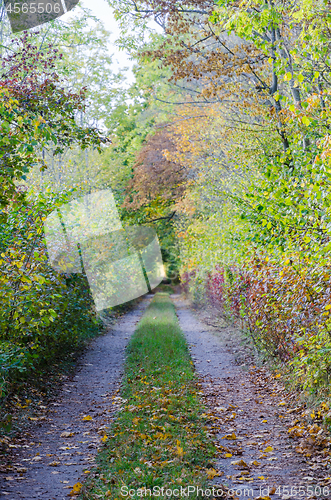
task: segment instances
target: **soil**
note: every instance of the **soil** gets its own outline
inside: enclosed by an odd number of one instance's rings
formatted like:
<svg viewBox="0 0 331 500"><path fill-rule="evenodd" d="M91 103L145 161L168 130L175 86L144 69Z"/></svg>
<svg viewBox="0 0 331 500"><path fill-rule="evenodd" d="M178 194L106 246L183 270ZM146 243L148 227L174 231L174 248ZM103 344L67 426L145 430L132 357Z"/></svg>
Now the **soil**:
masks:
<svg viewBox="0 0 331 500"><path fill-rule="evenodd" d="M293 396L287 393L277 377L256 363L252 346L237 328L230 326L210 309L194 311L180 294L171 295L176 307L180 325L187 339L195 366L201 381L201 393L206 405L206 420L210 434L217 438L219 452L217 463L210 471L216 493L218 486L232 498L299 500L305 498L331 499L331 478L329 453L330 441L318 427L306 437L307 431L288 431L297 425L303 409L296 405ZM106 428L111 424L122 402L118 395L126 345L152 296L148 294L138 306L122 317L106 334L94 340L72 375L66 379L56 399L50 403L38 421L32 423L31 430L12 445L12 466L0 475L0 498L8 500L34 499L49 500L63 500L68 498L74 484L84 481L85 473L92 468Z"/></svg>

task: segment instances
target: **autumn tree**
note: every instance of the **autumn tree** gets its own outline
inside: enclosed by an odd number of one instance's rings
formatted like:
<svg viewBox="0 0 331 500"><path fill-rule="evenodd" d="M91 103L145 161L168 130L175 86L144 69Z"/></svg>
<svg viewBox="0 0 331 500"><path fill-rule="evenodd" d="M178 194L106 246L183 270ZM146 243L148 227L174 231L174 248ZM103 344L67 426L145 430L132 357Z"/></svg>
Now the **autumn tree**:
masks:
<svg viewBox="0 0 331 500"><path fill-rule="evenodd" d="M128 192L125 204L126 208L136 209L151 204L157 204L161 206L167 206L171 205L182 196L184 190L185 168L182 164L169 160L166 155L170 152L174 152L176 147L172 137L167 130L167 124L159 125L154 134L149 136L142 148L137 156L136 162L133 167L133 177L128 185L127 192Z"/></svg>

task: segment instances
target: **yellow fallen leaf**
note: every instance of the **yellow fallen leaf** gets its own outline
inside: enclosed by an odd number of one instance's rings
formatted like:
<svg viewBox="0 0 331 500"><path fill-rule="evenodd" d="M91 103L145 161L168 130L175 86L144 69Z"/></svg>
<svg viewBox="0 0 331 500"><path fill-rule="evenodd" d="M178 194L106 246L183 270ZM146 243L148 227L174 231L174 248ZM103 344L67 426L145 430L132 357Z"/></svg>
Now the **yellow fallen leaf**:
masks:
<svg viewBox="0 0 331 500"><path fill-rule="evenodd" d="M263 422L261 423L267 423L267 420L265 419L261 421Z"/></svg>
<svg viewBox="0 0 331 500"><path fill-rule="evenodd" d="M184 454L183 449L180 445L180 442L177 440L176 448L176 452L179 457L183 457Z"/></svg>
<svg viewBox="0 0 331 500"><path fill-rule="evenodd" d="M269 452L273 451L273 447L272 446L268 446L264 451L265 453L269 453Z"/></svg>
<svg viewBox="0 0 331 500"><path fill-rule="evenodd" d="M76 483L73 487L72 491L70 492L70 496L74 496L80 493L83 486L80 482Z"/></svg>
<svg viewBox="0 0 331 500"><path fill-rule="evenodd" d="M285 406L286 404L286 402L281 402L277 404L279 405L277 406Z"/></svg>
<svg viewBox="0 0 331 500"><path fill-rule="evenodd" d="M89 421L94 420L92 419L94 418L89 415L85 416L84 416L82 420L85 421Z"/></svg>
<svg viewBox="0 0 331 500"><path fill-rule="evenodd" d="M87 474L91 472L89 470L85 470L84 473Z"/></svg>
<svg viewBox="0 0 331 500"><path fill-rule="evenodd" d="M206 470L208 478L208 479L212 479L216 476L218 475L217 471L213 468Z"/></svg>
<svg viewBox="0 0 331 500"><path fill-rule="evenodd" d="M232 454L230 453L226 453L225 456L225 458L231 458L232 456Z"/></svg>
<svg viewBox="0 0 331 500"><path fill-rule="evenodd" d="M231 433L233 434L229 434L223 437L222 439L232 440L236 440L237 438L235 434L236 433Z"/></svg>
<svg viewBox="0 0 331 500"><path fill-rule="evenodd" d="M256 466L257 466L261 464L261 463L256 460L255 460L251 463Z"/></svg>
<svg viewBox="0 0 331 500"><path fill-rule="evenodd" d="M265 480L265 477L263 476L258 476L258 479L263 480Z"/></svg>
<svg viewBox="0 0 331 500"><path fill-rule="evenodd" d="M281 374L277 374L275 377L276 379L277 377L277 379L281 377Z"/></svg>
<svg viewBox="0 0 331 500"><path fill-rule="evenodd" d="M107 441L108 437L107 435L104 435L102 439L101 440L103 443Z"/></svg>
<svg viewBox="0 0 331 500"><path fill-rule="evenodd" d="M232 465L235 465L240 466L245 468L249 468L248 467L247 463L243 460L242 459L240 460L236 460L231 462Z"/></svg>

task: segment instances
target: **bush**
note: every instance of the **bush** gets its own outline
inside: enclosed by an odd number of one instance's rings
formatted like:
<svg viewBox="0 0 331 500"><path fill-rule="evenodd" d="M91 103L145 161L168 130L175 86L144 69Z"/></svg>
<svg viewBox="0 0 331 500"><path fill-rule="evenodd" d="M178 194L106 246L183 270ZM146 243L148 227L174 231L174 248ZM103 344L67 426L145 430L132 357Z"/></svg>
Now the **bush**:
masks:
<svg viewBox="0 0 331 500"><path fill-rule="evenodd" d="M38 374L55 363L57 359L65 357L67 353L78 349L86 339L97 333L99 326L87 280L83 275L73 275L67 276L56 272L48 265L46 248L43 236L43 221L50 209L42 201L28 205L12 206L7 217L7 224L2 228L0 264L2 271L0 277L0 366L1 394L3 398L10 390L10 386L20 380L30 378L33 373Z"/></svg>
<svg viewBox="0 0 331 500"><path fill-rule="evenodd" d="M200 282L196 281L197 272L184 275L186 289L190 290L194 303L196 295L201 299L204 294L204 300L236 321L241 320L241 327L251 333L257 346L270 356L279 359L290 370L300 386L314 391L318 388L328 386L331 374L331 292L330 288L331 268L315 268L309 262L297 264L289 259L282 263L272 264L265 260L253 259L240 269L234 266L226 267L219 265L205 275L203 295Z"/></svg>

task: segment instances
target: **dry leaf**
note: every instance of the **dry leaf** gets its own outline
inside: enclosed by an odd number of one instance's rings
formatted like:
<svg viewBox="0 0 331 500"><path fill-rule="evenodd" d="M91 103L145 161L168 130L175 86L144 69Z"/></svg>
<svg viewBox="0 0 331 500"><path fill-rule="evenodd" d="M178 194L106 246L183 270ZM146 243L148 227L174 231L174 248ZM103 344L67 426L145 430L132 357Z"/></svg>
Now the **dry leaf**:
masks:
<svg viewBox="0 0 331 500"><path fill-rule="evenodd" d="M85 416L81 419L84 421L89 421L93 420L93 417L89 415Z"/></svg>
<svg viewBox="0 0 331 500"><path fill-rule="evenodd" d="M237 438L235 434L236 433L231 433L233 434L229 434L223 437L222 439L232 440L236 440Z"/></svg>
<svg viewBox="0 0 331 500"><path fill-rule="evenodd" d="M61 437L66 437L64 438L71 437L75 434L74 433L66 431L65 431L61 433L60 436Z"/></svg>
<svg viewBox="0 0 331 500"><path fill-rule="evenodd" d="M245 461L241 459L242 460L236 460L231 462L232 465L235 465L240 466L245 468L249 468L249 467Z"/></svg>
<svg viewBox="0 0 331 500"><path fill-rule="evenodd" d="M176 450L176 452L179 457L182 458L184 454L183 449L180 445L180 443L177 439Z"/></svg>
<svg viewBox="0 0 331 500"><path fill-rule="evenodd" d="M74 496L80 493L81 490L83 486L80 482L76 483L73 487L72 491L70 492L70 496Z"/></svg>
<svg viewBox="0 0 331 500"><path fill-rule="evenodd" d="M216 476L218 475L217 471L213 468L206 470L208 478L208 479L212 479Z"/></svg>

